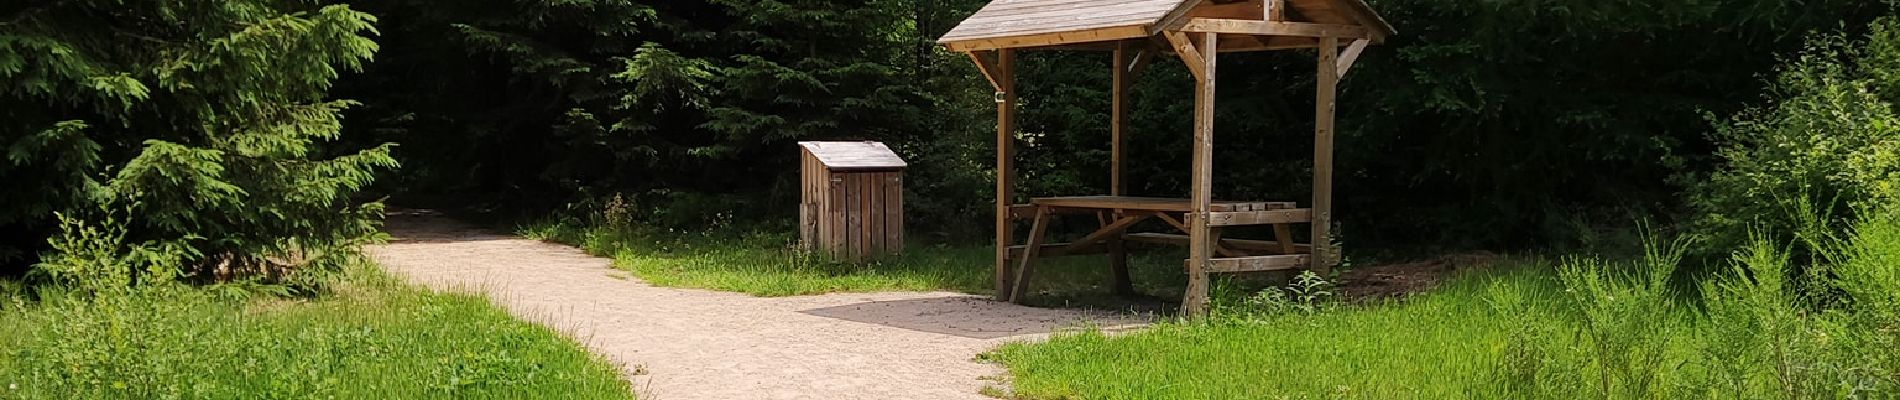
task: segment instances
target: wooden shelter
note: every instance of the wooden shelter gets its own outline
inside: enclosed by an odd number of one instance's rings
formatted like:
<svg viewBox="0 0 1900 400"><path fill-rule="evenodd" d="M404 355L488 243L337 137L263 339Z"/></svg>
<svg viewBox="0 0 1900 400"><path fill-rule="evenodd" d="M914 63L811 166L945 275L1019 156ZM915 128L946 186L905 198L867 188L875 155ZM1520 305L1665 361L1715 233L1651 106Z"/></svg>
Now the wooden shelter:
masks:
<svg viewBox="0 0 1900 400"><path fill-rule="evenodd" d="M903 171L908 165L881 142L800 142L802 171L801 175L800 244L807 251L820 251L836 259L862 263L883 255L899 253L903 248Z"/></svg>
<svg viewBox="0 0 1900 400"><path fill-rule="evenodd" d="M1339 262L1338 250L1330 245L1334 109L1337 84L1368 45L1380 43L1395 31L1361 0L994 0L938 40L951 51L967 52L997 91L998 127L995 272L997 297L1018 302L1024 298L1037 257L1109 252L1117 292L1131 291L1122 244L1128 240L1188 245L1186 267L1189 281L1182 307L1190 316L1205 312L1209 273L1281 270L1307 268L1324 271ZM1213 125L1218 56L1223 53L1313 48L1318 53L1313 197L1305 209L1288 202L1231 202L1213 200ZM1018 50L1095 50L1112 52L1111 183L1107 196L1036 198L1028 204L1014 204L1012 158L1017 100L1015 62ZM1184 61L1195 82L1191 194L1182 199L1126 197L1123 164L1131 82L1155 56L1170 52ZM1048 244L1043 241L1052 215L1069 213L1096 214L1103 227L1070 244ZM1224 226L1273 225L1275 241L1221 239ZM1127 234L1129 227L1149 218L1163 220L1186 235ZM1309 224L1312 245L1293 243L1290 224ZM1014 222L1025 218L1032 223L1025 245L1014 245Z"/></svg>

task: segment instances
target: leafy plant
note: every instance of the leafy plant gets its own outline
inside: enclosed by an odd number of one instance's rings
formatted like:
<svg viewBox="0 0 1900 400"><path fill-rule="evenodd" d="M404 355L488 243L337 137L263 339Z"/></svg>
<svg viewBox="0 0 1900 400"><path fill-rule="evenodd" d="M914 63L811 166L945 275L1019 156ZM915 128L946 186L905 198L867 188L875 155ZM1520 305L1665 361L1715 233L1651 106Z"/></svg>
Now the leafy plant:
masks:
<svg viewBox="0 0 1900 400"><path fill-rule="evenodd" d="M1579 389L1600 398L1643 398L1666 397L1671 388L1659 380L1668 372L1669 349L1683 327L1678 316L1669 314L1679 306L1669 282L1690 242L1679 240L1667 245L1651 244L1643 259L1623 268L1594 259L1572 259L1557 270L1579 323L1577 347L1593 373Z"/></svg>
<svg viewBox="0 0 1900 400"><path fill-rule="evenodd" d="M45 275L62 288L110 296L120 295L137 287L172 284L177 274L181 256L188 253L189 249L162 249L152 245L136 245L125 242L126 229L110 216L97 225L61 214L56 216L60 222L60 235L49 240L52 249L50 255L34 270Z"/></svg>
<svg viewBox="0 0 1900 400"><path fill-rule="evenodd" d="M1900 83L1893 79L1900 67L1900 20L1889 18L1877 21L1866 39L1852 43L1842 36L1822 36L1781 70L1773 85L1770 103L1719 121L1714 138L1724 146L1717 152L1724 164L1708 177L1696 176L1690 203L1698 213L1696 229L1712 236L1714 248L1730 248L1747 243L1750 230L1791 234L1807 228L1800 224L1815 210L1821 223L1836 231L1845 226L1856 209L1900 202L1900 113L1894 106Z"/></svg>

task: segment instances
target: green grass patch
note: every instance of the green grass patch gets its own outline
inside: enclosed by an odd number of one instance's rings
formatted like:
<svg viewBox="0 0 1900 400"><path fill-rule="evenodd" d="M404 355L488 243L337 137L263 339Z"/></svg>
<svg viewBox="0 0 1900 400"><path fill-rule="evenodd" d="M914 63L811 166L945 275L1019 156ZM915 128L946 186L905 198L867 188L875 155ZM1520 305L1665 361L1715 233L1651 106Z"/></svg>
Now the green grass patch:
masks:
<svg viewBox="0 0 1900 400"><path fill-rule="evenodd" d="M1507 349L1513 322L1497 314L1484 295L1496 284L1546 293L1553 284L1533 273L1473 276L1451 282L1434 293L1398 303L1337 307L1315 313L1288 313L1273 315L1248 315L1235 304L1222 304L1216 318L1202 321L1163 323L1139 333L1109 336L1095 331L1057 337L1046 342L1008 344L985 356L1009 367L1015 394L1028 399L1248 399L1309 398L1487 398L1470 390L1489 386L1492 367Z"/></svg>
<svg viewBox="0 0 1900 400"><path fill-rule="evenodd" d="M911 245L904 254L865 265L834 262L794 249L792 236L773 232L662 232L636 227L591 226L570 222L542 222L520 228L522 236L578 246L592 254L614 258L615 265L654 285L731 291L763 296L785 296L848 292L909 291L953 291L978 294L993 294L993 248L988 245ZM1114 304L1119 301L1105 296L1110 279L1106 255L1047 258L1037 264L1032 304L1059 305L1067 303ZM1178 293L1186 278L1179 267L1182 256L1173 252L1134 253L1129 264L1138 290L1147 293Z"/></svg>
<svg viewBox="0 0 1900 400"><path fill-rule="evenodd" d="M1566 258L1559 262L1528 260L1463 274L1432 293L1380 304L1302 303L1297 290L1270 290L1251 297L1227 295L1210 319L1163 323L1148 330L1119 335L1088 332L1060 335L1045 342L1009 344L983 356L1007 366L1016 399L1510 398L1514 399L1803 398L1900 398L1900 324L1900 218L1864 224L1845 238L1808 234L1809 248L1825 250L1810 257L1791 255L1788 246L1763 239L1736 252L1726 273L1687 286L1673 280L1687 242L1651 246L1639 261L1608 262L1587 258Z"/></svg>
<svg viewBox="0 0 1900 400"><path fill-rule="evenodd" d="M0 397L11 399L145 399L152 398L223 399L293 398L389 399L453 398L476 399L556 398L565 399L632 399L630 388L612 365L548 328L516 320L480 296L433 292L399 283L378 271L365 268L346 275L333 292L313 299L288 300L230 286L200 288L174 284L154 285L108 296L42 291L33 300L16 284L0 295Z"/></svg>

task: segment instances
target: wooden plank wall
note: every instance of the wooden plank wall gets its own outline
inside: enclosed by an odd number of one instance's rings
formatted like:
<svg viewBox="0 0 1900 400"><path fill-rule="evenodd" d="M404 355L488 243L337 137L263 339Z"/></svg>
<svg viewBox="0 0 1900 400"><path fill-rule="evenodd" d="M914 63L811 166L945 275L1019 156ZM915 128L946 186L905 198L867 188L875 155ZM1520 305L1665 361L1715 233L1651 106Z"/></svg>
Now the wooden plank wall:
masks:
<svg viewBox="0 0 1900 400"><path fill-rule="evenodd" d="M823 213L822 206L829 193L823 166L809 149L801 148L801 173L800 236L799 249L806 251L816 251L821 238L828 238L830 226L822 222L828 220Z"/></svg>
<svg viewBox="0 0 1900 400"><path fill-rule="evenodd" d="M810 251L818 251L840 260L855 262L865 262L884 255L900 253L903 248L903 180L901 171L878 171L874 172L830 171L809 152L805 152L802 162L801 181L801 248Z"/></svg>

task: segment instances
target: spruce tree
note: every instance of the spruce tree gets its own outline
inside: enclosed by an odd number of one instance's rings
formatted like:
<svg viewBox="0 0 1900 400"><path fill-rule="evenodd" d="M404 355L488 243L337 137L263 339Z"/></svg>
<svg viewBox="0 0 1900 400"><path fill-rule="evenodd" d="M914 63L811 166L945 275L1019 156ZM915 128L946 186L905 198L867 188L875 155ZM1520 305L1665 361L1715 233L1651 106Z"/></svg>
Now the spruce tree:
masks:
<svg viewBox="0 0 1900 400"><path fill-rule="evenodd" d="M947 112L917 67L939 56L933 33L918 32L916 0L702 0L654 2L615 0L473 0L448 4L427 0L357 1L355 5L392 21L384 41L390 55L343 90L366 101L352 137L405 143L399 156L409 165L402 188L425 199L435 195L461 203L498 201L512 209L543 210L578 198L626 193L654 221L697 226L717 216L751 212L738 218L782 216L796 196L788 169L796 165L794 142L801 140L885 140L907 152L926 145L963 139L931 126ZM977 76L956 73L955 91L977 87Z"/></svg>
<svg viewBox="0 0 1900 400"><path fill-rule="evenodd" d="M56 228L55 213L102 219L109 213L129 231L128 241L143 248L166 249L190 268L258 269L324 261L377 232L380 204L352 204L352 195L372 182L375 173L396 166L386 145L348 152L322 146L340 136L342 111L355 103L327 98L327 91L342 72L360 69L378 48L372 40L374 17L344 6L302 1L240 0L161 2L74 0L0 4L0 169L0 233L0 255L17 268L30 262Z"/></svg>

